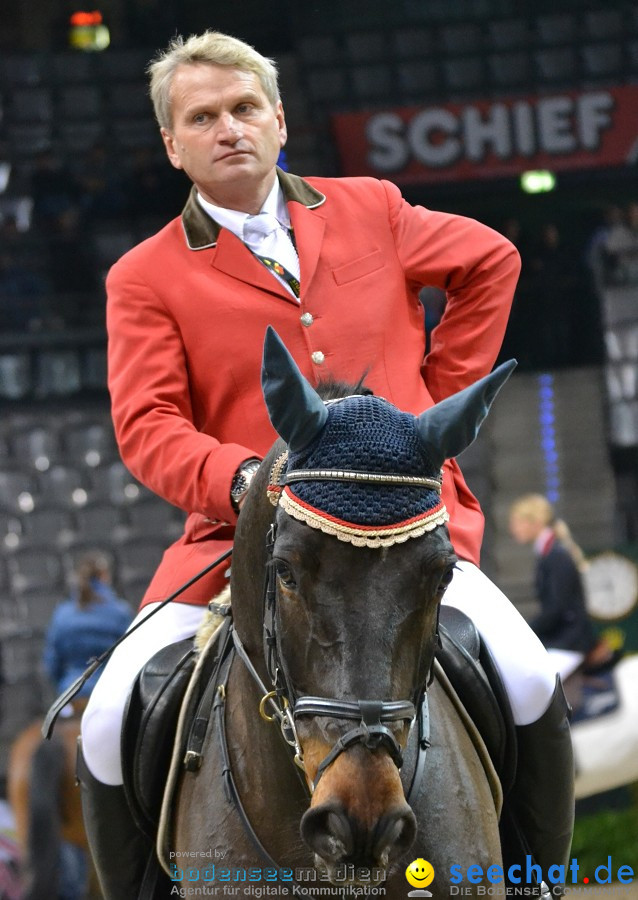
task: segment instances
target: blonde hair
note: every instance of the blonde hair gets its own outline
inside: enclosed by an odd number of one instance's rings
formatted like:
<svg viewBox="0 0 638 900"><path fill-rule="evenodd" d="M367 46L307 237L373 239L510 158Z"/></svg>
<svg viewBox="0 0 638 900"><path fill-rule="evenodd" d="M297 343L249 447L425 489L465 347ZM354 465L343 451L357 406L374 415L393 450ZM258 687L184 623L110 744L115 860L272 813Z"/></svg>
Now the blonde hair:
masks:
<svg viewBox="0 0 638 900"><path fill-rule="evenodd" d="M587 567L586 558L582 550L575 541L567 524L562 519L557 518L553 507L547 498L540 494L527 494L518 498L510 507L510 515L532 522L543 527L550 527L557 538L569 552L578 568L582 571Z"/></svg>
<svg viewBox="0 0 638 900"><path fill-rule="evenodd" d="M161 128L171 129L172 117L170 92L176 70L179 66L203 63L232 67L256 74L271 105L275 107L280 99L277 68L274 60L264 57L250 45L234 37L218 32L208 30L200 35L192 35L186 40L181 36L176 36L169 44L166 50L161 52L149 65L147 70L150 80L150 94L156 118Z"/></svg>

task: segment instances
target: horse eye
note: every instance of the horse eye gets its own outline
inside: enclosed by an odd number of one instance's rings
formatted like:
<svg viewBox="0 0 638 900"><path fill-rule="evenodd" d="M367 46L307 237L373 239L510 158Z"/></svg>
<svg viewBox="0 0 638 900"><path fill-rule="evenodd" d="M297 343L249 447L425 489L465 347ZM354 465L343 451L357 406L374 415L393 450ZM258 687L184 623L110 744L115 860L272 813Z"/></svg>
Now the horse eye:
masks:
<svg viewBox="0 0 638 900"><path fill-rule="evenodd" d="M438 593L442 596L447 588L450 584L453 578L454 570L450 567L443 575L439 583L438 589Z"/></svg>
<svg viewBox="0 0 638 900"><path fill-rule="evenodd" d="M293 574L289 567L284 563L278 561L276 564L276 570L278 579L282 587L293 590L296 586L296 582Z"/></svg>

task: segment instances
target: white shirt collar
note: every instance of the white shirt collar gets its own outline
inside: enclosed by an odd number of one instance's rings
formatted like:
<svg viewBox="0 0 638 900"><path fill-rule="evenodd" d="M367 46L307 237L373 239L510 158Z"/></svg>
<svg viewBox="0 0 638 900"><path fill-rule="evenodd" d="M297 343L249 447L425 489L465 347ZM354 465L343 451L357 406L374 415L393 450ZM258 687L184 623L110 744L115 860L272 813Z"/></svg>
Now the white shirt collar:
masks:
<svg viewBox="0 0 638 900"><path fill-rule="evenodd" d="M197 196L198 201L202 207L219 226L227 229L243 241L243 231L246 220L252 217L246 213L217 206L204 199L198 191ZM286 202L278 178L275 178L274 183L264 203L260 212L274 215L285 229L290 228L290 218Z"/></svg>
<svg viewBox="0 0 638 900"><path fill-rule="evenodd" d="M545 552L550 539L554 536L554 532L551 526L546 526L537 537L534 542L534 551L538 556L542 556Z"/></svg>

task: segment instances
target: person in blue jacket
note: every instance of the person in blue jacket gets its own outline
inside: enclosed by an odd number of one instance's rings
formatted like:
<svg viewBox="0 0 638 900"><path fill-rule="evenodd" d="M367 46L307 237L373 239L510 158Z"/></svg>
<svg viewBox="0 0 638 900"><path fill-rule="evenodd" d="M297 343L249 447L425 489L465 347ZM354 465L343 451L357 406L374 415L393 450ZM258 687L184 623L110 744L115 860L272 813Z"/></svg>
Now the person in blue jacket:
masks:
<svg viewBox="0 0 638 900"><path fill-rule="evenodd" d="M58 693L62 693L82 674L91 660L100 655L122 636L132 621L133 611L128 604L117 596L111 585L111 574L109 562L101 552L90 552L81 557L75 567L73 585L70 596L56 607L46 633L43 658L45 671ZM88 875L86 856L82 848L63 841L60 847L60 865L65 900L78 900L86 894ZM88 698L102 670L100 666L85 683L74 699ZM78 712L73 702L62 709L61 716L69 718ZM76 705L82 710L82 702Z"/></svg>
<svg viewBox="0 0 638 900"><path fill-rule="evenodd" d="M78 562L74 574L74 585L69 597L55 609L46 634L44 650L44 665L46 672L60 694L86 669L89 662L109 648L127 629L133 618L132 608L116 595L111 585L111 576L109 562L103 554L94 552L85 554ZM90 694L101 672L101 667L87 681L77 696L85 697Z"/></svg>

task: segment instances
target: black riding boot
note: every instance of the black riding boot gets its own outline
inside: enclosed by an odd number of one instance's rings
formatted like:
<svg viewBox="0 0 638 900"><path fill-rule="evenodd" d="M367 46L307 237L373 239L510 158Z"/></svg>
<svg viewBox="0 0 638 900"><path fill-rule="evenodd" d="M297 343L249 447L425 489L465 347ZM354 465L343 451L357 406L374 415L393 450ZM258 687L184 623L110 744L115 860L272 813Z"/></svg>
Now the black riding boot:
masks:
<svg viewBox="0 0 638 900"><path fill-rule="evenodd" d="M78 751L77 776L81 785L84 825L93 861L105 900L137 900L141 896L146 900L161 900L169 894L151 878L145 877L146 869L153 852L151 841L138 829L131 815L123 786L110 786L99 781L89 772L80 747Z"/></svg>
<svg viewBox="0 0 638 900"><path fill-rule="evenodd" d="M518 749L517 773L511 795L511 801L514 814L535 862L542 868L544 882L548 882L548 871L552 865L569 865L574 819L574 763L568 716L569 709L559 678L549 707L539 720L529 725L517 727Z"/></svg>

